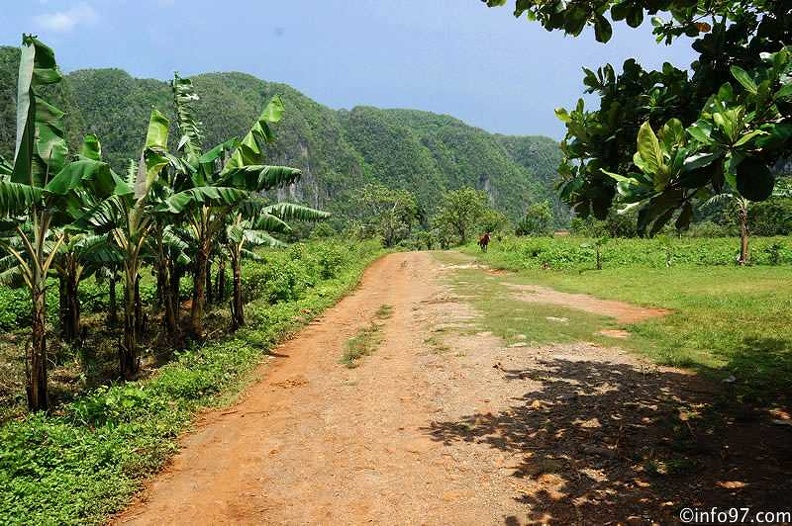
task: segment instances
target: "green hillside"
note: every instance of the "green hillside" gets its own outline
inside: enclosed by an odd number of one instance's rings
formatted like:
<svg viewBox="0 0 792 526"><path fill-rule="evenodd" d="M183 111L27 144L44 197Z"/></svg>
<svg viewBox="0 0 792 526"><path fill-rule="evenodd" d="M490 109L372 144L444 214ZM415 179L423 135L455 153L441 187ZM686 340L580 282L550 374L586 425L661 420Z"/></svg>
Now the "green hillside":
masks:
<svg viewBox="0 0 792 526"><path fill-rule="evenodd" d="M492 205L516 221L530 203L550 198L559 217L566 217L552 190L560 155L556 142L546 137L510 137L491 134L448 116L413 110L387 110L361 106L348 110L334 110L320 104L287 85L263 81L245 73L209 73L192 77L200 98L195 110L204 125L206 147L231 136L244 134L257 117L266 100L276 94L281 95L287 111L277 130L278 141L270 151L271 163L300 167L304 173L302 181L283 196L345 215L353 191L368 182L379 181L392 188L404 188L416 193L421 208L430 213L444 191L470 185L488 192ZM127 159L138 157L152 106L172 117L169 86L165 81L134 78L120 69L77 70L67 75L57 96L60 106L66 111L70 142L77 142L84 133L93 132L101 139L105 156L118 171L123 169ZM0 51L0 154L9 157L13 154L15 126L14 113L18 49L4 46Z"/></svg>

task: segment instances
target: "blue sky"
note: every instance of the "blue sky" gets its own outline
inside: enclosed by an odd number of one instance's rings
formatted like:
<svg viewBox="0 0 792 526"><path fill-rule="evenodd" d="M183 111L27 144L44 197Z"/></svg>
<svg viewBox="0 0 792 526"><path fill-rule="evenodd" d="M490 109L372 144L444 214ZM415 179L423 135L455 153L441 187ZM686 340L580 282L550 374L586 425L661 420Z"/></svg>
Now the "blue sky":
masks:
<svg viewBox="0 0 792 526"><path fill-rule="evenodd" d="M565 130L552 114L555 106L572 107L582 94L582 66L595 68L609 61L619 68L626 58L635 57L646 67L657 67L665 61L687 67L693 56L685 41L672 47L655 44L648 26L633 30L625 25L617 26L610 44L598 44L589 30L577 38L547 32L538 24L512 17L512 7L490 9L477 0L5 0L0 13L0 44L18 45L23 32L32 32L54 48L60 65L66 72L82 68L119 67L138 77L168 79L176 69L184 75L213 71L243 71L267 80L286 82L319 102L334 108L350 108L356 105L409 108L446 113L493 132L527 135L542 134L561 139Z"/></svg>

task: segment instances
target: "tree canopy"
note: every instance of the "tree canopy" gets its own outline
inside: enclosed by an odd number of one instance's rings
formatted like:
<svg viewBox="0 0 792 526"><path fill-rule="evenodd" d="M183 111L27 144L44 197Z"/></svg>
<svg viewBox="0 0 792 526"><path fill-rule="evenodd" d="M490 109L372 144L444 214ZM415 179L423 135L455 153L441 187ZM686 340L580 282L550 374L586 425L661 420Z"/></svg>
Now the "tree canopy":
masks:
<svg viewBox="0 0 792 526"><path fill-rule="evenodd" d="M586 91L600 96L599 110L587 111L581 98L574 110L558 109L557 114L566 125L567 133L562 148L565 157L560 169L564 180L560 193L583 217L591 213L603 219L619 193L618 201L640 208L637 225L642 232L654 233L676 216L677 227L685 227L691 219L694 202L721 192L726 185L754 202L770 197L779 168L792 153L792 65L788 44L792 35L792 14L786 1L760 0L713 2L709 0L598 0L591 2L566 2L562 0L516 0L515 16L525 15L549 30L560 30L578 36L586 26L593 27L597 41L610 41L615 23L623 22L636 28L649 16L658 42L668 43L678 38L689 38L698 58L691 66L692 74L667 62L659 71L647 71L633 59L626 60L620 73L609 63L595 71L584 69ZM507 0L484 0L490 6L505 5Z"/></svg>

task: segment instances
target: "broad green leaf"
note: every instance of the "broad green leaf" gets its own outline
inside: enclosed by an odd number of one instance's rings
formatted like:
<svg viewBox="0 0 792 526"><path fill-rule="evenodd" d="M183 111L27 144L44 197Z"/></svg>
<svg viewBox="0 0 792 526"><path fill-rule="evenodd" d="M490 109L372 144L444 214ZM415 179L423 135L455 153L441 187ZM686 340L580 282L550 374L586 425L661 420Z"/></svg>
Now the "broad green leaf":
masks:
<svg viewBox="0 0 792 526"><path fill-rule="evenodd" d="M315 221L328 218L331 215L327 212L296 204L283 202L267 206L264 210L265 213L274 215L284 220L291 220L293 219L307 221Z"/></svg>
<svg viewBox="0 0 792 526"><path fill-rule="evenodd" d="M638 133L637 142L638 152L643 162L646 171L652 174L658 174L663 171L664 167L663 154L658 140L648 121L642 124Z"/></svg>
<svg viewBox="0 0 792 526"><path fill-rule="evenodd" d="M571 119L567 110L563 108L559 107L555 108L554 112L557 118L562 121L566 123L570 121Z"/></svg>
<svg viewBox="0 0 792 526"><path fill-rule="evenodd" d="M275 96L267 105L257 121L251 129L239 143L224 167L220 175L226 175L229 171L251 165L261 165L264 160L264 144L274 141L274 136L268 124L279 121L283 113L283 106L279 97Z"/></svg>
<svg viewBox="0 0 792 526"><path fill-rule="evenodd" d="M113 194L129 194L133 191L125 182L113 174L108 164L103 162L86 159L81 159L67 164L64 168L46 187L46 192L57 195L64 195L82 188L99 198L106 197Z"/></svg>
<svg viewBox="0 0 792 526"><path fill-rule="evenodd" d="M757 85L747 72L738 66L734 65L729 68L733 76L750 94L756 95L758 90Z"/></svg>
<svg viewBox="0 0 792 526"><path fill-rule="evenodd" d="M80 155L88 159L91 159L100 162L102 154L100 141L96 135L92 134L87 134L84 138L82 146L81 145Z"/></svg>
<svg viewBox="0 0 792 526"><path fill-rule="evenodd" d="M754 130L742 136L734 145L734 147L738 147L742 146L746 144L757 136L765 135L768 133L761 130Z"/></svg>
<svg viewBox="0 0 792 526"><path fill-rule="evenodd" d="M68 149L64 135L63 121L64 113L38 96L36 100L35 111L37 142L36 147L38 156L42 164L42 169L45 173L41 174L41 181L45 181L47 174L51 175L59 172L66 163Z"/></svg>
<svg viewBox="0 0 792 526"><path fill-rule="evenodd" d="M169 121L161 112L154 108L153 108L151 112L144 148L157 148L165 150L167 146Z"/></svg>
<svg viewBox="0 0 792 526"><path fill-rule="evenodd" d="M134 193L137 200L146 195L162 169L169 164L170 159L167 153L167 145L169 120L160 112L156 109L152 109L149 122L144 150L142 154L142 158L135 183Z"/></svg>
<svg viewBox="0 0 792 526"><path fill-rule="evenodd" d="M694 139L704 145L709 145L713 142L710 137L712 129L710 123L704 120L699 120L685 130Z"/></svg>
<svg viewBox="0 0 792 526"><path fill-rule="evenodd" d="M281 99L277 94L267 104L264 109L259 120L271 123L276 123L280 121L284 112L284 106Z"/></svg>
<svg viewBox="0 0 792 526"><path fill-rule="evenodd" d="M683 169L686 171L692 171L705 166L709 165L716 160L723 156L721 152L708 153L702 152L687 157L684 161Z"/></svg>
<svg viewBox="0 0 792 526"><path fill-rule="evenodd" d="M665 124L661 130L661 137L666 150L670 151L674 148L685 144L685 130L680 119L672 118Z"/></svg>
<svg viewBox="0 0 792 526"><path fill-rule="evenodd" d="M198 187L179 192L171 196L163 203L156 208L159 210L177 214L199 205L232 206L238 203L243 199L248 196L248 192L237 188L221 187Z"/></svg>
<svg viewBox="0 0 792 526"><path fill-rule="evenodd" d="M775 99L783 99L792 98L792 83L786 83L775 95Z"/></svg>
<svg viewBox="0 0 792 526"><path fill-rule="evenodd" d="M285 186L297 181L302 173L300 170L290 167L276 166L262 166L252 165L226 171L223 172L221 182L223 185L255 192L263 191Z"/></svg>
<svg viewBox="0 0 792 526"><path fill-rule="evenodd" d="M43 189L24 184L7 181L0 181L0 216L5 217L12 216L19 216L28 214L34 206L41 206L43 199Z"/></svg>
<svg viewBox="0 0 792 526"><path fill-rule="evenodd" d="M595 39L599 42L603 43L607 43L611 39L612 35L612 27L610 23L605 17L600 15L596 17L594 24L595 34Z"/></svg>
<svg viewBox="0 0 792 526"><path fill-rule="evenodd" d="M18 78L17 97L17 113L16 140L12 181L39 187L44 186L46 175L57 173L65 162L66 151L61 120L63 114L42 98L36 91L38 87L59 82L61 78L52 50L33 37L26 34L23 38Z"/></svg>

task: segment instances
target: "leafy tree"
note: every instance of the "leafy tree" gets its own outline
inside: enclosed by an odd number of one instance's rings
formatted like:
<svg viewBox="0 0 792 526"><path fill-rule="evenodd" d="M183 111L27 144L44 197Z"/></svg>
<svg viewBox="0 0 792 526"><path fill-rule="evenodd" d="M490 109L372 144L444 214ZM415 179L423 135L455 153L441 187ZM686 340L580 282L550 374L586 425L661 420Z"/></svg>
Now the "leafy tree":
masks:
<svg viewBox="0 0 792 526"><path fill-rule="evenodd" d="M632 187L627 200L639 207L639 229L650 234L658 231L680 211L677 226L686 227L692 216L693 200L720 193L727 178L736 179L734 187L748 200L765 200L773 190L772 167L792 154L792 109L788 44L792 36L792 15L783 1L763 0L712 2L705 0L625 1L567 2L560 0L517 0L515 15L526 14L547 28L577 35L587 26L593 26L597 41L606 42L612 37L612 20L636 27L650 14L658 41L669 42L684 35L693 39L692 48L700 54L691 75L666 63L660 71L646 71L632 59L626 61L619 75L610 64L594 72L586 69L584 82L589 92L600 94L600 109L586 112L582 99L573 111L557 110L557 114L567 125L567 134L562 147L564 152L562 196L584 216L591 212L603 219L617 192ZM664 151L644 156L655 147L650 129L659 129L670 125ZM611 177L607 172L624 175L642 171L643 177L628 176L633 182ZM641 167L633 157L636 141L644 163ZM506 4L506 0L486 0L489 6ZM661 163L661 155L676 155Z"/></svg>
<svg viewBox="0 0 792 526"><path fill-rule="evenodd" d="M518 235L546 235L552 233L552 227L553 215L548 201L544 201L540 203L535 203L529 206L523 219L519 222L514 232Z"/></svg>
<svg viewBox="0 0 792 526"><path fill-rule="evenodd" d="M492 208L486 208L479 219L478 224L478 229L483 232L502 232L511 228L510 221L504 213Z"/></svg>
<svg viewBox="0 0 792 526"><path fill-rule="evenodd" d="M445 193L434 219L435 224L449 229L458 239L460 244L465 244L469 241L471 233L486 210L488 199L486 193L469 187L465 187L458 190L453 190Z"/></svg>
<svg viewBox="0 0 792 526"><path fill-rule="evenodd" d="M393 190L379 183L373 183L360 188L355 194L354 198L359 219L364 226L364 233L368 236L374 235L380 237L385 247L391 247L410 236L411 230L417 221L418 209L415 197L412 193L406 190Z"/></svg>

